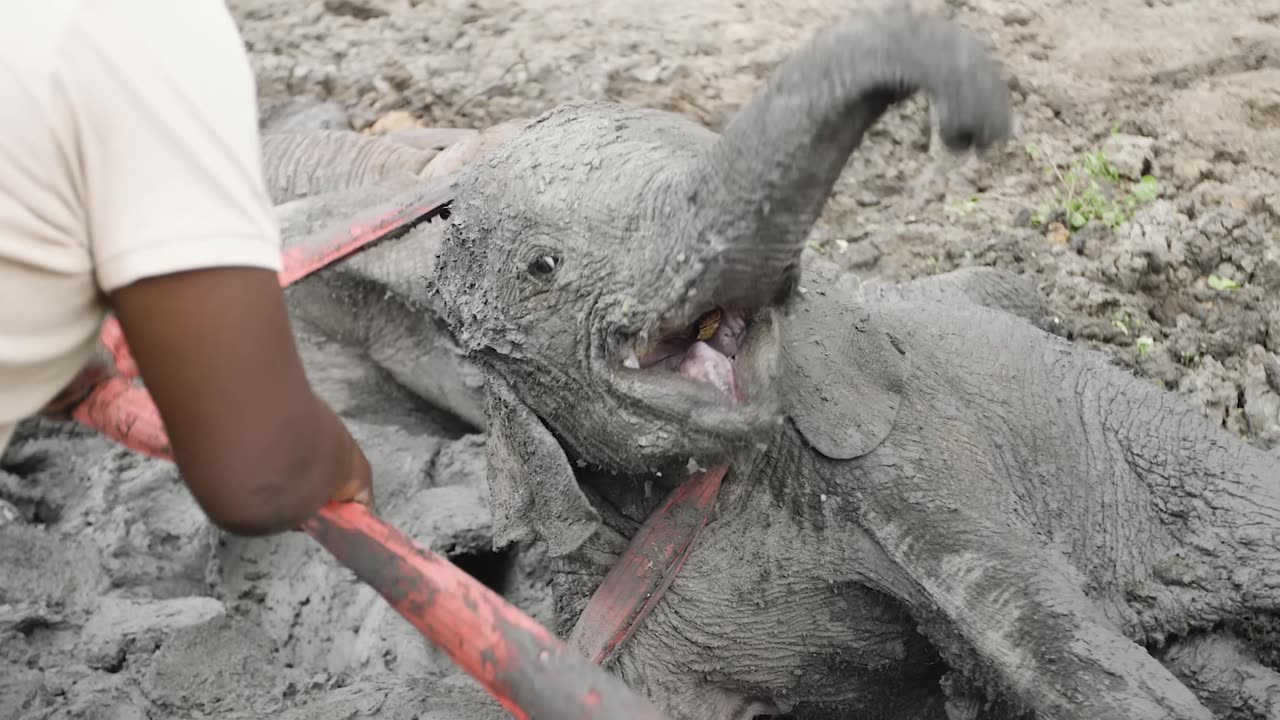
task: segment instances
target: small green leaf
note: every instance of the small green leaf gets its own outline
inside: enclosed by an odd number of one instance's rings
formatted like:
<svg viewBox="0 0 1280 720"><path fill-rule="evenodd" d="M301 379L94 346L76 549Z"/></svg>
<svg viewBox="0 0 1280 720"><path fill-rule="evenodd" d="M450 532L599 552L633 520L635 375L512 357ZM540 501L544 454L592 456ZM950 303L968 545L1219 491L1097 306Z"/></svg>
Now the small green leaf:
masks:
<svg viewBox="0 0 1280 720"><path fill-rule="evenodd" d="M1069 221L1072 228L1077 230L1085 226L1088 221L1084 214L1078 211L1070 213Z"/></svg>
<svg viewBox="0 0 1280 720"><path fill-rule="evenodd" d="M1239 283L1232 279L1219 276L1215 274L1211 274L1207 279L1207 284L1213 289L1220 291L1236 290L1243 286Z"/></svg>
<svg viewBox="0 0 1280 720"><path fill-rule="evenodd" d="M1112 320L1112 325L1120 330L1126 336L1130 334L1128 326L1120 319Z"/></svg>
<svg viewBox="0 0 1280 720"><path fill-rule="evenodd" d="M1159 186L1156 178L1150 175L1146 175L1137 183L1135 183L1132 189L1133 196L1140 202L1148 202L1155 199L1159 193Z"/></svg>
<svg viewBox="0 0 1280 720"><path fill-rule="evenodd" d="M1027 143L1024 147L1025 151L1029 156L1034 157L1038 154L1040 150L1039 146L1033 143Z"/></svg>
<svg viewBox="0 0 1280 720"><path fill-rule="evenodd" d="M1140 357L1144 357L1150 353L1154 346L1154 339L1150 336L1145 335L1138 337L1135 343Z"/></svg>

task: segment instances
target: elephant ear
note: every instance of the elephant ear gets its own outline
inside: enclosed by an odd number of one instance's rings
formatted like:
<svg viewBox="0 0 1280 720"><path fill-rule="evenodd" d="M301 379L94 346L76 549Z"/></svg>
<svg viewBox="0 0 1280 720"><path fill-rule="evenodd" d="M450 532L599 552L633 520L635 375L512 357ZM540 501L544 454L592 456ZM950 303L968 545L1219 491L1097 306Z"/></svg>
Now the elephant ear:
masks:
<svg viewBox="0 0 1280 720"><path fill-rule="evenodd" d="M812 282L806 277L807 294L794 305L786 326L786 363L784 384L790 418L805 440L817 451L830 459L847 460L866 455L880 445L893 429L900 407L909 365L907 357L889 331L889 325L874 307L836 298L844 294L820 273Z"/></svg>
<svg viewBox="0 0 1280 720"><path fill-rule="evenodd" d="M580 488L568 459L556 439L535 414L517 398L504 381L491 377L487 384L487 475L494 526L494 545L499 548L514 542L540 538L547 542L550 554L555 557L566 555L581 546L602 523L599 515Z"/></svg>

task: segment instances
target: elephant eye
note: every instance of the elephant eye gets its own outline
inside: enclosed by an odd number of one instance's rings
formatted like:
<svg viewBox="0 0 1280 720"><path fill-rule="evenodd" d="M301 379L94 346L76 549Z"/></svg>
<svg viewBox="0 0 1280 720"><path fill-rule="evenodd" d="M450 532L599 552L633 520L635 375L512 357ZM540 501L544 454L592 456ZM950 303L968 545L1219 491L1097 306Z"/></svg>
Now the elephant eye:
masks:
<svg viewBox="0 0 1280 720"><path fill-rule="evenodd" d="M548 255L537 258L529 264L528 269L530 273L536 276L547 276L555 272L559 265L559 260L553 256Z"/></svg>

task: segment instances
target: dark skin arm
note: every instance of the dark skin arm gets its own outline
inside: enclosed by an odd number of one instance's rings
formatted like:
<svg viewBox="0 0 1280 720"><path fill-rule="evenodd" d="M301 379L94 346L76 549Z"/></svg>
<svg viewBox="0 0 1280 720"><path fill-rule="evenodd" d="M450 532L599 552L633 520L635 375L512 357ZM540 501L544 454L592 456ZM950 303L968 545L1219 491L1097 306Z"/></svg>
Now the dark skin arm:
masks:
<svg viewBox="0 0 1280 720"><path fill-rule="evenodd" d="M176 461L193 496L213 522L233 535L260 536L296 528L330 500L355 500L372 505L369 463L342 422L308 385L275 272L252 268L216 268L148 278L118 290L109 297L143 378L165 424Z"/></svg>

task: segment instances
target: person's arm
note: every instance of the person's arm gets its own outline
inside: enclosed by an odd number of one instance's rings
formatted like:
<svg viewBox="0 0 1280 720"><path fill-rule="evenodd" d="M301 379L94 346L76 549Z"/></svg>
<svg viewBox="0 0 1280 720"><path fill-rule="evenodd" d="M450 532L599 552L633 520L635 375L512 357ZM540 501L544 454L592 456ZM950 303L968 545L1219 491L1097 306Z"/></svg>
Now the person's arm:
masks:
<svg viewBox="0 0 1280 720"><path fill-rule="evenodd" d="M368 463L340 420L311 390L296 349L277 276L281 261L279 232L263 178L254 81L244 47L223 0L136 0L128 3L83 3L62 44L61 82L75 127L77 172L96 277L116 313L146 385L159 409L183 478L200 506L218 526L241 535L263 535L295 528L329 499L370 499Z"/></svg>
<svg viewBox="0 0 1280 720"><path fill-rule="evenodd" d="M312 392L296 349L275 272L256 268L219 268L147 278L113 292L111 300L145 382L162 415L177 462L194 497L211 519L227 531L247 536L272 533L296 527L331 498L350 499L353 493L365 492L368 500L370 465L338 417Z"/></svg>

